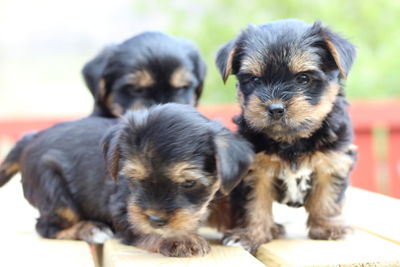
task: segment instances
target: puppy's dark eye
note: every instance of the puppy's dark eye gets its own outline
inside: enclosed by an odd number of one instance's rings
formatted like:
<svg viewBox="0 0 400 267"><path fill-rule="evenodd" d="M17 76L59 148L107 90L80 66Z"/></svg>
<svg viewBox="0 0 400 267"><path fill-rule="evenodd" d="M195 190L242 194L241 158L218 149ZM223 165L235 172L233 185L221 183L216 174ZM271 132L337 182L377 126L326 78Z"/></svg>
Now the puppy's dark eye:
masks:
<svg viewBox="0 0 400 267"><path fill-rule="evenodd" d="M254 76L250 78L250 80L252 84L257 85L261 84L261 79L258 77Z"/></svg>
<svg viewBox="0 0 400 267"><path fill-rule="evenodd" d="M180 184L181 187L186 188L191 188L195 186L196 182L195 180L187 180L181 183Z"/></svg>
<svg viewBox="0 0 400 267"><path fill-rule="evenodd" d="M176 90L179 91L183 91L187 89L189 87L187 86L180 86L182 87L177 87Z"/></svg>
<svg viewBox="0 0 400 267"><path fill-rule="evenodd" d="M298 84L305 85L309 83L311 79L310 76L304 73L301 74L300 74L296 77L296 81Z"/></svg>
<svg viewBox="0 0 400 267"><path fill-rule="evenodd" d="M127 85L123 87L123 90L132 95L141 95L143 94L145 90L142 88L137 88L131 85Z"/></svg>

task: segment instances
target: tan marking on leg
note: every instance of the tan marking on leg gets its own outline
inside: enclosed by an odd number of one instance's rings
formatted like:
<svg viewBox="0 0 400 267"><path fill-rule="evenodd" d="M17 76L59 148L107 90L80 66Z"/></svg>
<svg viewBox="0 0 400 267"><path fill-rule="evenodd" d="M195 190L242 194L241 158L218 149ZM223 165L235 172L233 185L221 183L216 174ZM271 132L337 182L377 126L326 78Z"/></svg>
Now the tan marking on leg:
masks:
<svg viewBox="0 0 400 267"><path fill-rule="evenodd" d="M80 220L79 215L74 212L71 208L61 208L56 211L57 215L66 220L68 223L73 224L77 223Z"/></svg>
<svg viewBox="0 0 400 267"><path fill-rule="evenodd" d="M352 157L342 152L331 151L327 153L318 152L313 155L310 160L315 170L315 179L313 188L305 205L306 210L310 213L307 224L310 227L309 236L314 239L339 239L349 232L351 228L346 225L342 217L342 209L343 201L338 199L342 190L337 184L339 181L345 183L353 166L354 161Z"/></svg>
<svg viewBox="0 0 400 267"><path fill-rule="evenodd" d="M77 223L66 229L59 231L55 236L56 239L69 240L83 240L95 244L99 243L103 243L107 239L112 237L112 233L108 226L102 223L93 221L81 221Z"/></svg>
<svg viewBox="0 0 400 267"><path fill-rule="evenodd" d="M207 221L207 226L209 226L216 229L221 232L231 229L233 225L232 224L232 213L229 196L226 196L222 198L217 200L212 201L209 206L209 215Z"/></svg>
<svg viewBox="0 0 400 267"><path fill-rule="evenodd" d="M240 243L241 246L253 253L255 252L259 245L270 241L283 233L283 228L274 223L272 212L272 204L274 199L273 192L273 178L277 176L279 172L281 164L282 164L279 158L274 155L270 156L263 153L256 154L256 160L252 167L252 171L248 176L244 178L244 183L252 185L253 190L245 207L245 218L244 225L240 226L225 234L224 243L228 245L235 243Z"/></svg>
<svg viewBox="0 0 400 267"><path fill-rule="evenodd" d="M274 200L273 189L273 180L279 173L282 163L279 158L273 155L272 156L259 153L256 157L253 172L247 177L245 179L254 184L254 190L249 198L253 200L249 202L246 208L248 215L249 215L247 224L250 228L249 230L256 236L260 236L266 240L265 242L269 241L273 238L270 228L274 226L272 211L272 204Z"/></svg>
<svg viewBox="0 0 400 267"><path fill-rule="evenodd" d="M0 172L4 172L4 175L7 176L14 173L18 172L20 169L20 164L18 163L4 163L0 168Z"/></svg>

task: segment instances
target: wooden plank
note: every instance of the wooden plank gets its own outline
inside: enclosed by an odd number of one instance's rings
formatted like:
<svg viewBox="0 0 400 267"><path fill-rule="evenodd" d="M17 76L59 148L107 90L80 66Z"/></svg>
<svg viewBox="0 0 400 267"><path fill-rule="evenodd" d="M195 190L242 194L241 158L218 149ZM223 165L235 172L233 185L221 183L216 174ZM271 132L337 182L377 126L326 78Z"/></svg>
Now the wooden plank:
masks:
<svg viewBox="0 0 400 267"><path fill-rule="evenodd" d="M357 231L345 240L335 241L320 241L305 239L282 239L273 241L260 247L256 256L269 267L282 266L288 267L293 266L373 266L400 266L400 247L394 244L361 231Z"/></svg>
<svg viewBox="0 0 400 267"><path fill-rule="evenodd" d="M175 267L184 266L196 267L229 266L236 266L240 267L247 266L264 266L260 261L241 248L235 247L228 247L216 244L213 240L215 236L212 232L206 230L206 234L201 234L213 242L211 253L203 257L177 258L166 257L160 254L154 253L150 253L141 249L136 248L132 246L127 246L122 244L117 240L113 239L106 242L104 246L103 257L103 267L124 267L139 266L143 267L152 266L171 266Z"/></svg>
<svg viewBox="0 0 400 267"><path fill-rule="evenodd" d="M12 232L8 235L2 235L0 243L0 250L2 255L0 259L0 266L16 266L49 267L57 266L58 267L95 267L92 255L89 247L85 242L79 241L63 241L39 238L34 232L24 234Z"/></svg>
<svg viewBox="0 0 400 267"><path fill-rule="evenodd" d="M358 206L369 194L357 203L351 199L357 199L360 195L355 193L356 189L351 189L348 194L350 203L345 213L353 212L354 216L349 216L348 221L352 224L357 225L355 232L343 240L335 241L327 241L311 240L307 237L306 220L306 211L302 208L298 209L294 209L284 206L278 204L274 204L274 208L275 220L285 226L287 233L285 238L279 239L263 245L259 249L256 257L270 267L281 266L400 266L400 246L393 242L388 241L376 235L365 232L358 226L363 220L375 220L376 228L381 224L384 228L387 218L393 217L392 213L386 209L380 215L376 216L371 212L373 208L365 204L362 206ZM370 212L369 217L358 218L357 212L360 208ZM397 212L400 207L397 202ZM372 219L372 217L377 217L376 219ZM364 194L366 191L361 190ZM374 201L372 197L371 202Z"/></svg>
<svg viewBox="0 0 400 267"><path fill-rule="evenodd" d="M95 266L90 249L86 242L78 241L67 241L44 239L39 237L36 233L34 228L35 224L35 219L38 215L37 211L29 205L23 197L19 176L17 176L6 185L0 189L0 210L1 214L0 243L0 249L1 253L0 262L0 266L10 266L51 267L55 266L60 267L81 267L90 267Z"/></svg>
<svg viewBox="0 0 400 267"><path fill-rule="evenodd" d="M351 187L347 193L346 204L344 209L344 213L349 222L355 227L400 245L400 200L379 194Z"/></svg>

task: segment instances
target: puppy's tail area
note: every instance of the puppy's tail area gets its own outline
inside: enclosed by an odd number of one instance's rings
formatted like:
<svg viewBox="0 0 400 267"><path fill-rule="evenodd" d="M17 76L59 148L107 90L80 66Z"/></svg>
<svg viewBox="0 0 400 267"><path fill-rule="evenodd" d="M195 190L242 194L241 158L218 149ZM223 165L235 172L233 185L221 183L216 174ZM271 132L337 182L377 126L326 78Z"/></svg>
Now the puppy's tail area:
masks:
<svg viewBox="0 0 400 267"><path fill-rule="evenodd" d="M14 175L20 171L20 158L23 151L27 144L29 144L31 140L35 137L37 133L35 132L33 133L26 134L22 139L20 139L8 154L3 162L0 166L0 187L1 187L7 183Z"/></svg>

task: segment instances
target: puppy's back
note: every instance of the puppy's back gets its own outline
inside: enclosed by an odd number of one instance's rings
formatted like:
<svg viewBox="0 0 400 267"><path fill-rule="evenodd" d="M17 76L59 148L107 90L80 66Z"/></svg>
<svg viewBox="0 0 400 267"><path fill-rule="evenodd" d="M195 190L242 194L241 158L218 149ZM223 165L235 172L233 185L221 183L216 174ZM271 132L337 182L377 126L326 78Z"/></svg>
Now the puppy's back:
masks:
<svg viewBox="0 0 400 267"><path fill-rule="evenodd" d="M78 182L83 179L94 177L100 180L105 180L106 172L104 165L100 144L100 140L107 129L116 123L118 119L109 119L97 117L89 117L80 120L62 123L56 125L37 134L26 147L22 153L20 162L23 187L25 196L32 205L37 206L37 202L42 200L41 192L40 188L45 187L50 188L54 188L55 195L61 181L63 187L68 187L72 194L86 192L90 193L92 187L85 187L88 183ZM61 177L57 183L55 177Z"/></svg>

